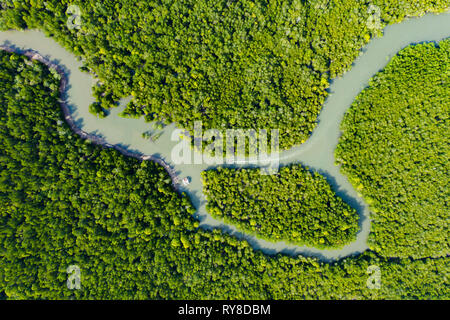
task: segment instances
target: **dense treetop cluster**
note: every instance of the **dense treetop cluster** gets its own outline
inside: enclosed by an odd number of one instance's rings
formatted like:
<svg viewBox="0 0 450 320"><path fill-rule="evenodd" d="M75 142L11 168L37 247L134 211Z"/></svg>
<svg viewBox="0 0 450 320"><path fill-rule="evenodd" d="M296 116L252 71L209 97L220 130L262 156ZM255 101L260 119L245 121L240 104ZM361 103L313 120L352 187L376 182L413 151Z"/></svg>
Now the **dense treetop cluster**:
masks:
<svg viewBox="0 0 450 320"><path fill-rule="evenodd" d="M11 299L286 299L450 299L450 289L445 284L450 265L448 258L424 259L393 259L368 251L357 257L349 257L332 263L322 262L316 259L281 255L269 256L255 250L246 242L220 232L201 230L192 216L193 209L186 197L175 192L168 181L169 176L159 165L126 157L114 150L94 145L73 134L64 122L58 101L58 77L39 62L31 63L19 55L0 52L0 208L0 298ZM79 265L81 272L81 290L69 290L66 283L68 275L66 271L69 265ZM373 267L377 265L381 273L381 289L370 289L368 285Z"/></svg>
<svg viewBox="0 0 450 320"><path fill-rule="evenodd" d="M369 87L360 93L346 115L342 125L343 134L336 151L336 159L355 187L359 190L371 207L372 214L372 228L369 241L371 249L388 256L421 258L448 256L450 252L449 204L450 198L450 173L449 169L450 149L450 72L450 38L437 44L431 43L408 47L395 56L384 70L371 79Z"/></svg>
<svg viewBox="0 0 450 320"><path fill-rule="evenodd" d="M298 165L280 168L277 174L262 176L259 169L236 169L221 168L214 170L204 171L202 175L205 195L208 202L207 209L213 216L237 226L244 231L272 241L284 241L318 247L340 247L355 240L358 229L358 216L357 212L336 195L324 177L317 173L311 173L306 169Z"/></svg>
<svg viewBox="0 0 450 320"><path fill-rule="evenodd" d="M98 102L91 106L91 110L103 116L119 97L134 96L124 113L130 116L176 123L180 126L192 131L194 121L201 120L206 128L276 129L280 129L280 147L284 149L303 143L314 129L317 117L326 96L329 79L341 74L349 68L361 49L374 35L381 34L381 28L386 24L400 21L407 15L419 15L427 11L442 11L449 7L446 0L369 1L351 0L315 0L311 1L293 0L243 0L239 1L223 0L160 0L156 1L116 0L101 1L93 0L34 0L14 1L3 1L3 9L0 13L0 28L40 28L85 60L86 68L99 76L101 86L95 89ZM80 7L80 19L74 17L75 11L68 11L69 4ZM68 22L75 23L81 28L68 28Z"/></svg>
<svg viewBox="0 0 450 320"><path fill-rule="evenodd" d="M423 45L404 50L356 101L343 124L344 134L337 152L337 160L375 211L369 252L330 263L313 258L266 255L255 250L246 242L220 232L201 230L192 215L194 210L186 196L177 194L172 188L169 175L157 164L126 157L112 149L105 149L75 135L64 121L58 101L59 76L40 63L30 61L18 55L0 52L0 299L400 299L450 299L448 244L448 187L448 172L442 159L448 154L448 109L441 109L448 105L448 72L436 73L448 69L448 41L438 45ZM133 95L125 114L176 123L188 128L198 119L211 128L278 128L282 134L282 148L287 148L306 139L314 127L316 117L325 98L329 79L348 69L364 43L381 31L367 27L370 3L381 7L381 24L399 22L405 17L448 8L448 0L374 0L260 1L192 0L127 1L3 0L0 9L0 29L40 28L85 60L86 68L99 76L101 85L94 91L99 101L91 109L102 114L120 97ZM69 290L66 285L68 265L78 265L81 270L81 290ZM81 10L81 29L67 29L69 4L77 4ZM367 286L371 265L381 269L381 287L375 291ZM387 91L391 80L398 90ZM430 143L427 148L419 141L422 137Z"/></svg>

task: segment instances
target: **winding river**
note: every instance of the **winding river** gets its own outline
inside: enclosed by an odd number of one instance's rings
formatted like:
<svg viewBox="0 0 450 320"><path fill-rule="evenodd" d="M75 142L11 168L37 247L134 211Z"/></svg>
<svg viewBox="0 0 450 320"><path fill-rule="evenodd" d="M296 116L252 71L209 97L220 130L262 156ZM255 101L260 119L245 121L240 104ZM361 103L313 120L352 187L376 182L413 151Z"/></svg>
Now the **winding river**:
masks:
<svg viewBox="0 0 450 320"><path fill-rule="evenodd" d="M318 125L306 143L280 153L280 165L300 163L325 176L337 194L358 211L360 218L360 230L355 241L340 249L329 250L289 244L284 242L269 242L241 232L234 227L211 217L206 211L206 201L203 193L200 172L214 167L206 165L175 165L171 160L171 150L179 142L171 141L171 135L176 125L170 125L165 128L161 137L154 143L142 137L142 133L150 130L150 125L142 119L131 119L120 117L119 113L124 109L124 100L120 107L113 109L107 118L100 119L90 114L87 107L94 101L91 90L95 80L90 74L79 71L83 63L52 39L47 37L41 32L32 30L26 31L12 31L0 32L0 45L8 47L19 53L34 50L65 72L68 82L63 97L75 126L88 134L99 137L109 144L136 156L151 156L168 164L179 177L191 176L191 183L185 187L179 186L180 190L186 192L197 210L195 215L200 221L203 228L219 228L241 239L245 239L255 248L269 254L283 253L293 255L314 256L326 261L330 261L365 251L368 247L366 242L370 229L369 209L367 205L334 163L334 153L340 134L340 124L344 114L360 91L367 86L370 78L383 68L398 51L411 44L429 41L439 41L450 36L450 12L438 15L428 14L418 18L405 19L402 23L386 27L382 38L373 39L361 52L360 56L354 62L350 71L333 80L329 89L330 93L318 118ZM246 167L236 164L231 167Z"/></svg>

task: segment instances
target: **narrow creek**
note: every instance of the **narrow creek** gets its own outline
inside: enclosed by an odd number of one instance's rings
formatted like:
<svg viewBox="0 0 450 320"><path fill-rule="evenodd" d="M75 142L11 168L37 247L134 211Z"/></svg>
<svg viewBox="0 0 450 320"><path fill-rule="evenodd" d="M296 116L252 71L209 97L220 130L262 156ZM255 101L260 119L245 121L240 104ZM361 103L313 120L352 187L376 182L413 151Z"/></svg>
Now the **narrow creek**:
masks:
<svg viewBox="0 0 450 320"><path fill-rule="evenodd" d="M367 205L334 163L334 152L340 136L340 124L345 113L360 91L367 86L370 78L385 67L391 58L403 48L411 44L432 41L439 41L450 36L450 12L438 15L428 14L418 18L405 19L402 23L386 27L383 37L374 39L361 51L361 55L354 62L350 71L332 81L329 91L329 95L318 118L318 124L308 141L299 146L280 153L280 165L284 166L294 163L299 163L325 176L337 194L358 211L360 218L360 230L355 241L340 249L318 249L313 247L292 245L285 242L269 242L241 232L234 227L211 217L206 211L206 201L202 190L201 171L215 167L204 164L176 165L171 161L171 151L178 142L171 140L172 131L177 128L173 124L165 127L161 136L155 143L141 137L142 133L150 130L150 124L141 119L129 119L118 116L124 107L124 103L119 107L112 110L107 118L101 120L89 113L88 106L95 101L91 93L94 79L90 74L80 71L82 64L77 58L52 39L47 37L41 32L33 30L0 32L0 46L8 47L19 53L34 50L65 72L68 81L63 98L74 123L80 130L103 139L106 143L138 156L151 156L168 164L179 177L191 177L191 183L187 186L178 188L188 194L197 211L195 217L199 219L203 228L219 228L241 239L245 239L255 248L269 254L283 253L293 255L314 256L326 261L336 260L343 257L363 252L368 248L366 243L370 228L369 210ZM249 166L244 164L234 164L235 168Z"/></svg>

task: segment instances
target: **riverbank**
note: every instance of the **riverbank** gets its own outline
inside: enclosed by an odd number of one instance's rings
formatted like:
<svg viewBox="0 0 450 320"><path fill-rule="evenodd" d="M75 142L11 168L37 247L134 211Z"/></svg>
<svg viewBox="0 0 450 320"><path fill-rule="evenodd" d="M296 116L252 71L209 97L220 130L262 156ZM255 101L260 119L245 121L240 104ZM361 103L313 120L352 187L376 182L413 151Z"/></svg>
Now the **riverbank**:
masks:
<svg viewBox="0 0 450 320"><path fill-rule="evenodd" d="M131 152L120 146L110 144L105 140L98 136L90 134L77 127L69 109L67 102L61 98L59 102L64 115L64 118L73 132L74 132L82 138L89 140L95 144L109 148L113 148L120 152L126 156L135 158L141 161L152 161L158 163L167 171L171 178L173 187L179 192L179 185L180 181L173 168L168 164L162 160L151 155L141 155ZM66 91L68 80L64 70L56 64L46 59L36 51L30 50L23 52L19 52L14 47L0 46L0 50L22 54L32 60L38 61L44 64L49 68L54 70L61 76L59 91L62 98Z"/></svg>
<svg viewBox="0 0 450 320"><path fill-rule="evenodd" d="M319 249L311 247L290 245L284 242L268 242L238 231L235 227L211 217L206 210L206 204L200 172L216 167L207 165L175 164L171 162L171 152L176 143L171 138L172 132L177 128L173 125L167 126L161 138L155 143L150 143L140 135L150 127L143 119L129 119L118 117L124 106L111 110L110 116L101 120L89 113L88 107L92 100L89 94L92 86L92 78L79 70L81 63L77 62L76 58L53 40L36 31L9 31L0 33L0 42L21 52L33 49L41 54L47 60L60 66L62 70L70 70L67 76L66 92L67 97L66 108L71 117L73 127L90 136L100 138L106 147L111 146L128 155L141 159L143 153L155 161L163 161L172 172L172 176L190 176L192 180L188 187L177 185L178 191L187 193L197 210L195 217L201 221L201 226L206 229L220 229L238 238L247 240L254 248L268 254L284 253L295 256L299 255L312 256L328 261L337 260L343 257L361 253L368 248L366 241L370 230L370 213L366 203L334 163L334 151L340 135L340 124L344 114L362 88L366 87L370 78L385 66L391 57L401 49L413 43L428 41L437 41L450 36L450 14L426 15L420 18L407 19L400 24L389 26L385 29L385 35L381 38L373 39L353 65L352 69L340 78L334 79L329 89L330 94L320 114L317 127L307 142L280 154L280 162L282 166L299 163L325 176L338 196L358 211L360 218L359 226L361 230L358 234L356 241L338 250ZM244 164L234 164L236 168L249 167Z"/></svg>

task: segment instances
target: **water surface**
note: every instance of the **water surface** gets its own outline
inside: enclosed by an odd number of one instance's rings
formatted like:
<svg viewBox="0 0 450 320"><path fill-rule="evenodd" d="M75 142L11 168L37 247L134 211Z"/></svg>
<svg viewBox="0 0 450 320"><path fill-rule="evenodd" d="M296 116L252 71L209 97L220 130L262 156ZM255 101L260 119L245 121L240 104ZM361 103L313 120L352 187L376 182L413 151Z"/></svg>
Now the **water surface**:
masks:
<svg viewBox="0 0 450 320"><path fill-rule="evenodd" d="M274 243L240 232L234 227L211 217L206 211L206 203L202 188L200 172L214 167L207 165L175 165L171 159L171 151L178 142L171 141L172 132L176 128L174 124L166 127L161 137L154 143L142 137L142 133L151 129L151 125L142 119L129 119L118 116L124 106L113 109L107 118L101 120L89 113L88 108L94 100L92 94L93 76L78 69L83 65L75 56L39 31L12 31L0 32L0 44L14 47L18 53L32 49L63 68L67 74L68 85L65 97L77 126L85 132L102 136L109 144L121 146L140 154L157 156L172 166L181 178L188 176L192 179L190 186L180 188L188 194L197 210L195 215L201 222L203 228L220 228L233 235L248 240L253 247L271 255L280 252L292 255L300 254L317 257L327 261L362 252L368 248L366 242L370 229L369 209L367 205L334 163L334 153L340 134L339 126L345 113L359 92L367 85L370 78L385 67L391 57L403 48L411 44L429 41L439 41L450 36L450 13L436 15L428 14L422 17L408 19L399 24L386 27L382 38L373 39L363 50L361 55L353 64L351 70L340 77L333 80L329 89L330 93L318 118L318 124L309 140L301 146L293 148L280 154L280 165L300 163L324 175L330 183L337 194L358 211L360 218L360 230L355 241L341 249L326 250L305 246L300 246L279 242ZM233 167L245 167L245 165L233 165Z"/></svg>

